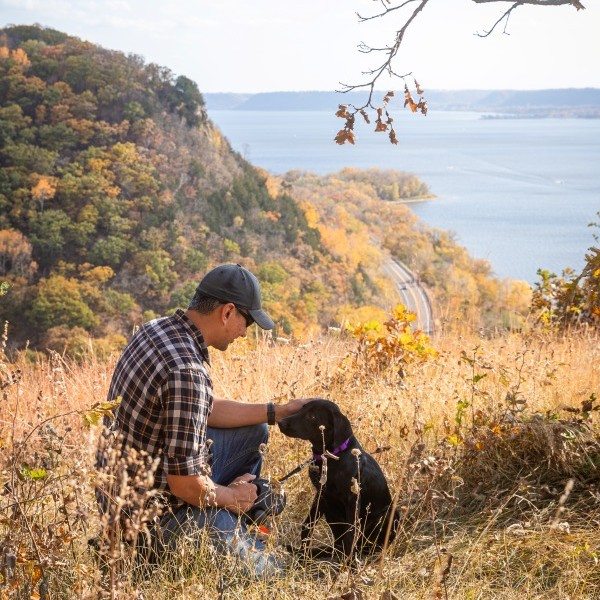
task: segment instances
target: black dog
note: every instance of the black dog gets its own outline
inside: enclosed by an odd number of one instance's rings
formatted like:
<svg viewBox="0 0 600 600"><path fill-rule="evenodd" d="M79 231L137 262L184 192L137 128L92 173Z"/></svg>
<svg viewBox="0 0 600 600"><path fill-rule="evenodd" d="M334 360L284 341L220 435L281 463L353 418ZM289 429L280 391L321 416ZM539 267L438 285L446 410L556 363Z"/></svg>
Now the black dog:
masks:
<svg viewBox="0 0 600 600"><path fill-rule="evenodd" d="M382 548L391 516L394 520L390 529L389 542L395 537L399 514L390 515L392 500L384 474L374 458L366 453L352 432L351 424L335 403L319 398L307 403L299 412L278 422L281 432L290 437L303 439L311 442L314 455L309 472L311 480L317 492L308 515L302 527L301 537L303 545L307 543L311 530L320 516L324 516L333 534L335 550L342 553L344 557L350 557L354 552ZM323 454L327 459L327 471L323 474Z"/></svg>

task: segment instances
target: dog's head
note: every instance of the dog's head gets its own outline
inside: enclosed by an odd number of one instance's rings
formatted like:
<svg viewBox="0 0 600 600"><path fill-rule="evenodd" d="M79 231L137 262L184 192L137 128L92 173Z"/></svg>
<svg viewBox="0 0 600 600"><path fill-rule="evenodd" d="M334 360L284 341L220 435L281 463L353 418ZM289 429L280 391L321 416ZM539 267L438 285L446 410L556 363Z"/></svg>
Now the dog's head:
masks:
<svg viewBox="0 0 600 600"><path fill-rule="evenodd" d="M349 420L342 413L337 405L330 401L322 399L315 399L305 404L300 411L279 421L278 424L281 432L290 437L311 441L314 451L321 452L339 447L353 434Z"/></svg>

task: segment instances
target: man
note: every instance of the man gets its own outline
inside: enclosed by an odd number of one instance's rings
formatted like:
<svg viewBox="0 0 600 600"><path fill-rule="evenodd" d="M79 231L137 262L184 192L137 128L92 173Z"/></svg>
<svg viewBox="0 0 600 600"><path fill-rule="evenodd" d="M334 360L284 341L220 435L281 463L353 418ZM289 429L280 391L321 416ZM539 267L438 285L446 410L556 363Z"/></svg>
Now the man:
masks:
<svg viewBox="0 0 600 600"><path fill-rule="evenodd" d="M151 498L161 506L154 531L162 549L175 547L184 537L197 540L202 529L206 530L219 550L231 552L244 562L247 570L259 577L277 574L279 567L276 559L264 552L264 544L248 532L243 515L257 499L257 487L251 483L261 472L261 451L268 439L267 421L271 426L278 420L298 411L304 403L302 399L283 404L251 404L215 398L209 371L208 346L224 351L254 323L267 331L275 325L262 308L259 282L253 274L239 265L228 264L214 268L202 279L187 310L148 322L136 333L117 362L108 393L108 400L122 399L100 442L96 466L105 474L104 481L100 478L98 498L102 513L110 512L110 506L122 506L119 518L126 516L129 528L139 528L140 510L147 511ZM148 491L148 473L153 469L153 481ZM130 490L123 491L123 472Z"/></svg>

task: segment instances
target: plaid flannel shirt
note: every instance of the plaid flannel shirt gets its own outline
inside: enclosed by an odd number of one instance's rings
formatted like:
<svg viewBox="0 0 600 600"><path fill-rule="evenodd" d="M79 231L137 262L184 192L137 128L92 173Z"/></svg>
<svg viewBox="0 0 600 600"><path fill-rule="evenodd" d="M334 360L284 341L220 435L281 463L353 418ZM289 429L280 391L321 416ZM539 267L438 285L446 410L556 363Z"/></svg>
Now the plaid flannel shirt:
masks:
<svg viewBox="0 0 600 600"><path fill-rule="evenodd" d="M100 441L96 466L101 470L107 468L109 448L116 449L120 458L125 460L130 481L140 481L140 461L128 461L127 457L134 455L148 458L144 468L157 461L153 486L173 509L184 503L168 492L167 475L193 475L210 473L210 458L206 442L207 419L211 412L214 398L212 382L204 363L209 364L209 354L201 333L181 309L171 316L152 320L136 332L117 362L108 393L108 401L122 397L113 419L105 419L106 429ZM99 499L102 508L101 493Z"/></svg>

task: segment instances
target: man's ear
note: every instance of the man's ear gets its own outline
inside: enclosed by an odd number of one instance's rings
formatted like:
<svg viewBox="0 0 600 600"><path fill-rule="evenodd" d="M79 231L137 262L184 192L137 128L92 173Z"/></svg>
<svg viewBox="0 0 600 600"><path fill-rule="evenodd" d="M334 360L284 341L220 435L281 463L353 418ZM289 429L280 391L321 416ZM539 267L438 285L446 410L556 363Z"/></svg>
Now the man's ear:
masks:
<svg viewBox="0 0 600 600"><path fill-rule="evenodd" d="M227 323L226 322L230 317L235 307L233 303L228 303L220 306L220 317L223 324Z"/></svg>

